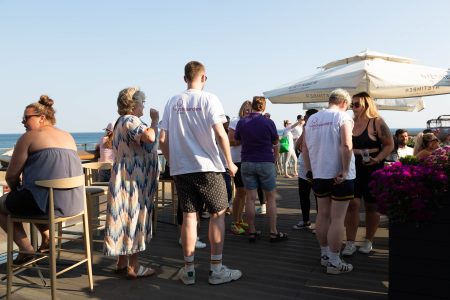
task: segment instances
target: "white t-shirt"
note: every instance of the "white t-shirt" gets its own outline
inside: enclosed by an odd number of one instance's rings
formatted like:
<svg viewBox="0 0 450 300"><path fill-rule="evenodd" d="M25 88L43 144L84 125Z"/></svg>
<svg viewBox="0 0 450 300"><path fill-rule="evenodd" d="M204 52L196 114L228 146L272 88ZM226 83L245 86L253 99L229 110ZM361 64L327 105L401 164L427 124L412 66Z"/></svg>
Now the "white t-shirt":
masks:
<svg viewBox="0 0 450 300"><path fill-rule="evenodd" d="M169 134L170 170L170 175L176 175L200 172L225 172L224 167L220 159L219 152L215 139L215 135L212 126L218 123L223 123L227 122L222 105L217 96L201 90L189 89L171 98L166 104L160 128L165 130Z"/></svg>
<svg viewBox="0 0 450 300"><path fill-rule="evenodd" d="M241 156L242 146L240 145L236 146L230 146L230 148L232 160L235 163L240 163L241 161ZM231 120L229 126L230 129L236 130L237 123L239 122L240 118L241 117L236 117Z"/></svg>
<svg viewBox="0 0 450 300"><path fill-rule="evenodd" d="M409 155L413 155L414 149L410 147L406 146L404 148L400 148L400 146L397 150L397 153L400 159L401 158L402 158Z"/></svg>
<svg viewBox="0 0 450 300"><path fill-rule="evenodd" d="M330 179L335 178L342 169L342 164L340 148L341 140L340 133L342 125L346 122L351 122L353 128L354 122L347 113L330 109L326 109L313 115L308 119L305 136L311 163L311 167L314 178L325 179ZM354 179L356 174L355 169L355 159L352 153L347 180Z"/></svg>
<svg viewBox="0 0 450 300"><path fill-rule="evenodd" d="M292 135L293 135L293 139L296 140L301 136L303 130L303 126L299 125L295 126L291 131Z"/></svg>
<svg viewBox="0 0 450 300"><path fill-rule="evenodd" d="M283 133L283 137L287 137L289 142L289 150L292 151L290 150L294 151L294 143L292 131L294 129L292 129L288 127L284 129Z"/></svg>

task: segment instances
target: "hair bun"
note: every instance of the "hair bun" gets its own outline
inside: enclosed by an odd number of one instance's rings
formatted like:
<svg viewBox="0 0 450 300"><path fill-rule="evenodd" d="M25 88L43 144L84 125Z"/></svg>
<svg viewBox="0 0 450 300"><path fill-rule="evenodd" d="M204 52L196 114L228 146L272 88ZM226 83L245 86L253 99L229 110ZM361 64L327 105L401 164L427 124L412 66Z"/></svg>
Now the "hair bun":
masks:
<svg viewBox="0 0 450 300"><path fill-rule="evenodd" d="M54 101L46 95L41 95L40 98L39 103L45 106L51 107L54 103Z"/></svg>

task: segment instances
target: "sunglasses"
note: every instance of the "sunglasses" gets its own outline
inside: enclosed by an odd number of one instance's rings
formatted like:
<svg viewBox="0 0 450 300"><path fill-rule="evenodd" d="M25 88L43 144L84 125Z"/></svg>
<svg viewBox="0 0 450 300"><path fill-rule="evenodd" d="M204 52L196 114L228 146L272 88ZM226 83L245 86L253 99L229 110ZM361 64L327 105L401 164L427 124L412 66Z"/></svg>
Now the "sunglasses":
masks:
<svg viewBox="0 0 450 300"><path fill-rule="evenodd" d="M30 119L32 117L37 116L41 116L37 114L32 114L34 115L26 115L22 117L22 122L24 122L24 123L28 121L28 119Z"/></svg>
<svg viewBox="0 0 450 300"><path fill-rule="evenodd" d="M354 102L356 103L351 103L350 107L353 108L357 108L361 107L361 103L359 102Z"/></svg>

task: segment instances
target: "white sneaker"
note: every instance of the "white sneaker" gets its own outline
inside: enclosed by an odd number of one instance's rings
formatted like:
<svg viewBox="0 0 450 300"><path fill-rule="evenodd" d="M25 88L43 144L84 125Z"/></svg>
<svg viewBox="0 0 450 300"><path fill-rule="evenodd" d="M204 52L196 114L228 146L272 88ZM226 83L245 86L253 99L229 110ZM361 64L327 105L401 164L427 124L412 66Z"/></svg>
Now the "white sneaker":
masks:
<svg viewBox="0 0 450 300"><path fill-rule="evenodd" d="M342 252L342 255L345 256L352 256L356 251L357 250L355 244L352 242L346 242L346 244Z"/></svg>
<svg viewBox="0 0 450 300"><path fill-rule="evenodd" d="M329 261L329 257L325 255L322 255L321 258L321 266L326 267L327 267Z"/></svg>
<svg viewBox="0 0 450 300"><path fill-rule="evenodd" d="M302 221L301 221L297 224L292 226L292 229L297 230L306 229L310 229L311 227L311 223L305 223Z"/></svg>
<svg viewBox="0 0 450 300"><path fill-rule="evenodd" d="M350 264L346 263L342 260L336 265L334 265L329 262L328 261L327 270L327 274L331 274L336 275L344 273L348 273L352 271L353 270L353 266Z"/></svg>
<svg viewBox="0 0 450 300"><path fill-rule="evenodd" d="M237 280L242 277L242 272L239 270L234 270L230 269L223 265L219 272L210 271L209 273L209 277L208 282L213 285L221 284Z"/></svg>
<svg viewBox="0 0 450 300"><path fill-rule="evenodd" d="M359 251L360 252L365 254L369 254L372 251L373 247L372 242L366 239L365 239L362 245L360 246Z"/></svg>
<svg viewBox="0 0 450 300"><path fill-rule="evenodd" d="M199 240L199 237L197 237L197 239L195 247L197 249L202 249L206 247L207 246L206 243L203 242ZM182 241L180 236L179 241L179 245L182 246Z"/></svg>
<svg viewBox="0 0 450 300"><path fill-rule="evenodd" d="M258 209L257 207L257 213L260 214L266 214L266 204L262 204Z"/></svg>
<svg viewBox="0 0 450 300"><path fill-rule="evenodd" d="M177 275L178 279L182 281L185 285L190 285L195 284L195 271L187 272L185 271L185 267L182 267L179 271Z"/></svg>

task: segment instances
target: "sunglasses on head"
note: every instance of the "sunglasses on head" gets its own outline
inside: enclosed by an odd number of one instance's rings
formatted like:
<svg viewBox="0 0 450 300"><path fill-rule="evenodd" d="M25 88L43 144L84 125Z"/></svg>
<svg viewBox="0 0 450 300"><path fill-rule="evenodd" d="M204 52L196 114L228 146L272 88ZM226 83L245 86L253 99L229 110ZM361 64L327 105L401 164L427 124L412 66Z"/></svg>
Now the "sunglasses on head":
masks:
<svg viewBox="0 0 450 300"><path fill-rule="evenodd" d="M356 103L351 103L350 107L353 108L357 108L361 107L361 103L359 102L354 102Z"/></svg>

